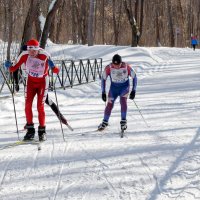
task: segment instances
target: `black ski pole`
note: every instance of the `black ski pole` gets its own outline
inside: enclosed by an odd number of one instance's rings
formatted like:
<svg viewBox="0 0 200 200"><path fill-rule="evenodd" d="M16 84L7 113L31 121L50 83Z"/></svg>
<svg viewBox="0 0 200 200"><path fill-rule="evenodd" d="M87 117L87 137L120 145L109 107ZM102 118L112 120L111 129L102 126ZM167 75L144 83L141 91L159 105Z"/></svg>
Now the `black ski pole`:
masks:
<svg viewBox="0 0 200 200"><path fill-rule="evenodd" d="M147 127L150 127L147 123L142 114L139 108L134 100L133 100L135 105L137 108L141 116Z"/></svg>
<svg viewBox="0 0 200 200"><path fill-rule="evenodd" d="M57 96L56 87L55 86L58 75L57 75L55 80L53 90L54 88L55 97L58 110L59 110L58 100ZM65 141L64 133L61 120L60 111L58 114L61 128L63 139Z"/></svg>
<svg viewBox="0 0 200 200"><path fill-rule="evenodd" d="M19 135L18 124L17 120L16 111L15 104L14 93L11 87L10 86L8 81L1 67L0 66L0 70L3 77L11 93L12 97L12 99L14 110L15 119L17 132L18 138L18 140L20 140Z"/></svg>

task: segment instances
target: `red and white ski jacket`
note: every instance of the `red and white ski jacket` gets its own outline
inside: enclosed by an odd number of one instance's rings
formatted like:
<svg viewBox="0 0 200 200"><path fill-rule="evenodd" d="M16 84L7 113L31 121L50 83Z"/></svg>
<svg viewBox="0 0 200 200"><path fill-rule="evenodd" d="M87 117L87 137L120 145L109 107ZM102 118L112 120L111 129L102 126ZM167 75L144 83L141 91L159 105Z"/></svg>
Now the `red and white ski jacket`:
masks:
<svg viewBox="0 0 200 200"><path fill-rule="evenodd" d="M44 77L48 76L48 69L49 69L48 65L48 61L49 57L50 57L48 53L42 49L40 51L39 49L38 55L35 57L31 57L28 52L29 51L23 51L19 56L16 62L13 66L9 68L9 71L12 72L16 71L20 66L22 66L22 70L29 76L29 79L35 82L40 82ZM57 67L55 67L52 69L54 73L58 73L58 71L59 71Z"/></svg>

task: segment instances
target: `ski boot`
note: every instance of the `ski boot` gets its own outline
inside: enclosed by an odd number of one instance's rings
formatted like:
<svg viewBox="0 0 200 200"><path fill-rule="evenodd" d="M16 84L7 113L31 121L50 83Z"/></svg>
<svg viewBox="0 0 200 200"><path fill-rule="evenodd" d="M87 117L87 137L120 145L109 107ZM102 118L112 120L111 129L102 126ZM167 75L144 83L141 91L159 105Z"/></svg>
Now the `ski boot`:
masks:
<svg viewBox="0 0 200 200"><path fill-rule="evenodd" d="M35 135L35 131L34 124L26 124L27 133L26 134L24 137L24 141L33 140Z"/></svg>
<svg viewBox="0 0 200 200"><path fill-rule="evenodd" d="M46 135L45 126L38 126L38 133L39 141L42 142L46 140Z"/></svg>
<svg viewBox="0 0 200 200"><path fill-rule="evenodd" d="M127 129L127 120L122 120L120 121L121 129L123 131Z"/></svg>
<svg viewBox="0 0 200 200"><path fill-rule="evenodd" d="M108 122L107 122L103 120L102 122L98 127L98 131L102 131L108 126Z"/></svg>

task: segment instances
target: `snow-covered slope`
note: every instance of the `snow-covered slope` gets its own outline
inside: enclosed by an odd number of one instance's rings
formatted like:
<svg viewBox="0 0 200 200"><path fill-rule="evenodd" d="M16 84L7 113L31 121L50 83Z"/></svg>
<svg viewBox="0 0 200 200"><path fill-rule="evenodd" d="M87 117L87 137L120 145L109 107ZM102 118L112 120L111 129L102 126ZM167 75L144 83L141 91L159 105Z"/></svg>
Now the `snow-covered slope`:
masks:
<svg viewBox="0 0 200 200"><path fill-rule="evenodd" d="M36 145L23 145L0 150L0 200L12 200L16 199L25 200L35 199L40 200L124 200L191 200L200 198L200 116L200 50L194 51L190 49L166 48L140 48L105 46L95 46L91 47L79 46L50 45L48 49L55 59L59 57L78 58L93 58L102 57L104 65L108 64L115 53L121 54L123 59L134 67L138 75L138 87L135 102L128 100L128 128L124 139L119 138L120 124L120 106L117 100L110 119L110 126L102 133L95 131L102 119L105 106L101 99L100 81L64 90L57 91L58 99L61 111L66 117L73 128L73 132L69 131L67 127L63 127L66 141L63 141L60 124L56 117L48 107L46 107L46 117L48 140L42 144L42 151L37 151ZM0 126L1 130L0 139L0 148L17 140L11 96L5 99L0 97ZM23 90L15 98L19 126L21 130L25 123ZM38 126L36 106L34 101L35 126ZM136 106L137 105L149 126L145 124ZM50 97L55 100L54 92L49 92ZM26 132L20 131L21 139Z"/></svg>

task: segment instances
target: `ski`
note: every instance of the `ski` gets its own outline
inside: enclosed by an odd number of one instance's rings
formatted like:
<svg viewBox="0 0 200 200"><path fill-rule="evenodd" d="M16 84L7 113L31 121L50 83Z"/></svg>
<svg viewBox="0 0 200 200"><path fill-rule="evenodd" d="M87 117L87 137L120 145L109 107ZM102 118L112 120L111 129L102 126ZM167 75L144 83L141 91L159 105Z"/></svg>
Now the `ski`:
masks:
<svg viewBox="0 0 200 200"><path fill-rule="evenodd" d="M21 144L21 141L17 141L17 142L10 143L2 146L0 146L0 150L1 150L13 147L17 146Z"/></svg>
<svg viewBox="0 0 200 200"><path fill-rule="evenodd" d="M20 141L22 142L21 145L22 145L25 144L23 145L30 144L37 145L38 151L41 150L41 142L38 140L22 140L24 141Z"/></svg>
<svg viewBox="0 0 200 200"><path fill-rule="evenodd" d="M69 124L65 117L61 114L59 114L61 115L57 117L60 119L61 123L62 123L67 126L69 130L73 131L73 129Z"/></svg>
<svg viewBox="0 0 200 200"><path fill-rule="evenodd" d="M69 130L73 131L74 130L67 122L66 126L70 129Z"/></svg>
<svg viewBox="0 0 200 200"><path fill-rule="evenodd" d="M9 148L15 147L21 145L26 145L30 144L33 145L37 145L38 150L41 150L41 142L38 140L34 140L30 141L32 140L28 141L21 140L19 141L18 141L4 145L0 147L0 150L3 150Z"/></svg>
<svg viewBox="0 0 200 200"><path fill-rule="evenodd" d="M107 134L107 130L103 129L99 130L101 129L93 129L95 130L91 130L86 132L81 133L81 136L86 136L86 135L94 133L95 135L99 135L102 136L106 134Z"/></svg>

